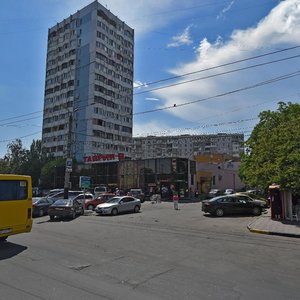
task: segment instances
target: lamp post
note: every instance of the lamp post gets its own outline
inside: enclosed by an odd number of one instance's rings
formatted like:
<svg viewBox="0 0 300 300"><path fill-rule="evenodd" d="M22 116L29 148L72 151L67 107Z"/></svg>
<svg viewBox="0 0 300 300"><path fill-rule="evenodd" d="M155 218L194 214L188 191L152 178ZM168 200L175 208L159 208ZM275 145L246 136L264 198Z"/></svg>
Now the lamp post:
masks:
<svg viewBox="0 0 300 300"><path fill-rule="evenodd" d="M188 158L188 189L190 192L190 186L195 184L193 184L194 182L195 181L191 179L194 179L194 174L191 174L191 158L197 155L197 152L194 152L190 154Z"/></svg>
<svg viewBox="0 0 300 300"><path fill-rule="evenodd" d="M72 131L73 117L72 113L70 113L68 121L68 127L67 146L67 156L65 170L64 192L64 199L68 199L68 195L70 183L70 174L72 171L72 167L71 148L71 141Z"/></svg>

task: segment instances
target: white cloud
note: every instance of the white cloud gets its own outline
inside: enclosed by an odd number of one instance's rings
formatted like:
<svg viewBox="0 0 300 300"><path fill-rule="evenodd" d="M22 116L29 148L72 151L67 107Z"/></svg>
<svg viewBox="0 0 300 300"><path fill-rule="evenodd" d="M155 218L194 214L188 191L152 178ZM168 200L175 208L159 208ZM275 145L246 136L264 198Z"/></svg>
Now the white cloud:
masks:
<svg viewBox="0 0 300 300"><path fill-rule="evenodd" d="M148 97L150 98L145 98L145 100L152 101L161 101L157 98Z"/></svg>
<svg viewBox="0 0 300 300"><path fill-rule="evenodd" d="M217 19L220 19L223 15L224 17L225 13L229 11L232 7L235 1L231 1L219 14L217 17Z"/></svg>
<svg viewBox="0 0 300 300"><path fill-rule="evenodd" d="M290 47L299 44L300 28L300 0L287 0L282 2L254 27L243 30L235 30L227 42L219 38L212 44L205 38L200 42L192 62L180 65L170 70L171 76L193 72L235 61L260 54ZM263 67L229 74L205 80L201 80L156 91L154 95L161 99L161 107L181 104L210 97L252 85L291 72L298 71L299 67L298 61L294 59L282 63L278 63ZM292 79L238 93L185 106L178 109L168 110L171 114L182 119L193 121L200 120L209 116L213 116L225 110L229 111L235 107L262 102L268 100L274 99L275 103L286 96L299 91L298 87L299 77ZM275 59L295 55L295 51L266 57L262 59L200 73L186 77L181 81L210 75ZM244 117L257 115L257 111L244 110ZM229 113L228 118L233 118Z"/></svg>
<svg viewBox="0 0 300 300"><path fill-rule="evenodd" d="M136 122L133 123L133 136L135 137L149 135L156 133L155 134L159 133L159 135L162 135L163 133L162 128L163 128L165 132L171 126L168 124L163 122L163 120L160 120L158 123L157 120L155 120L148 122L144 122L140 123Z"/></svg>
<svg viewBox="0 0 300 300"><path fill-rule="evenodd" d="M183 32L183 33L177 36L172 37L173 42L168 44L167 46L168 48L173 47L179 47L185 45L189 45L193 43L193 42L190 35L190 30L191 26L188 26Z"/></svg>
<svg viewBox="0 0 300 300"><path fill-rule="evenodd" d="M187 0L183 1L173 0L166 0L154 1L144 0L134 1L134 3L130 3L128 1L120 0L98 0L101 4L112 12L134 29L136 34L139 35L162 27L177 19L187 16L188 11L183 15L180 9L189 9L198 2L195 0ZM59 21L69 15L74 13L78 10L91 3L91 0L71 0L73 1L51 0L54 2L60 1L58 15L61 17L56 21Z"/></svg>
<svg viewBox="0 0 300 300"><path fill-rule="evenodd" d="M139 89L143 87L148 87L147 83L144 83L140 81L136 81L133 83L133 87Z"/></svg>

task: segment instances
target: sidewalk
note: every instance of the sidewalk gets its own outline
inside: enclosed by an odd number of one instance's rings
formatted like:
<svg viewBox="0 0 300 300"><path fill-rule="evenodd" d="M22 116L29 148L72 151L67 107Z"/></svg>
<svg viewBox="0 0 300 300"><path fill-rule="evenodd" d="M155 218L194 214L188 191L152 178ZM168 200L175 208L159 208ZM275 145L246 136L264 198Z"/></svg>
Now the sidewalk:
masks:
<svg viewBox="0 0 300 300"><path fill-rule="evenodd" d="M268 212L255 220L249 224L248 224L247 228L252 232L256 233L274 235L278 235L282 236L300 238L300 222L293 221L283 220L276 221L271 219L270 212L269 210Z"/></svg>

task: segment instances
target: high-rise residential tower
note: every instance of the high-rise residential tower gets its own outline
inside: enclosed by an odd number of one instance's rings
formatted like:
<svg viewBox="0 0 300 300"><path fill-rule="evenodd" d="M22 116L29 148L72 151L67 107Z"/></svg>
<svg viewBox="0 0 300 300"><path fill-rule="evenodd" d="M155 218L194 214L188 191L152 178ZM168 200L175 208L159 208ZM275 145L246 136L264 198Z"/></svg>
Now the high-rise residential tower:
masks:
<svg viewBox="0 0 300 300"><path fill-rule="evenodd" d="M48 34L48 41L43 122L43 132L42 136L43 148L56 157L70 157L75 158L79 161L112 160L120 156L130 157L130 149L132 141L132 116L133 82L134 40L134 30L127 25L96 1L89 5L49 29Z"/></svg>

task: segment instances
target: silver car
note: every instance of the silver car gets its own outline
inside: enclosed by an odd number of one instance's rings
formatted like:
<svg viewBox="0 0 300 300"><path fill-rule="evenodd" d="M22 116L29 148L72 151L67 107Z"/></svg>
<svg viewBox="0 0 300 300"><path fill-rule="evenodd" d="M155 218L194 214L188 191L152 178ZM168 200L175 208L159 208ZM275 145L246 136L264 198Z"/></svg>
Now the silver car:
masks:
<svg viewBox="0 0 300 300"><path fill-rule="evenodd" d="M118 213L129 212L135 212L135 213L139 212L139 211L141 207L141 202L140 200L130 196L122 196L118 197L114 197L109 200L105 203L100 204L96 206L95 211L97 214L102 215L110 214L113 215L117 215Z"/></svg>

